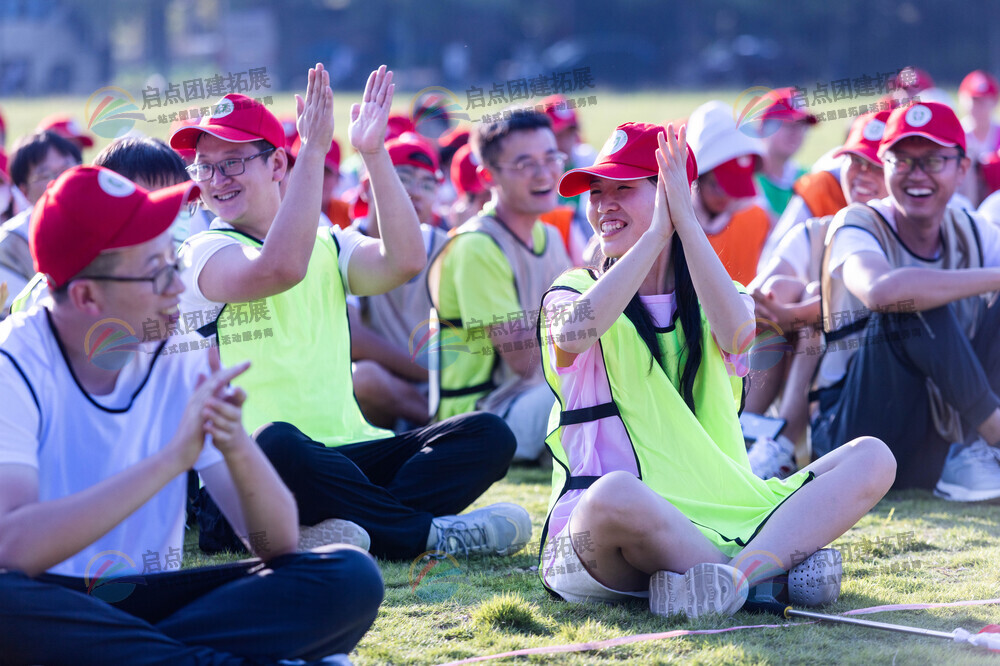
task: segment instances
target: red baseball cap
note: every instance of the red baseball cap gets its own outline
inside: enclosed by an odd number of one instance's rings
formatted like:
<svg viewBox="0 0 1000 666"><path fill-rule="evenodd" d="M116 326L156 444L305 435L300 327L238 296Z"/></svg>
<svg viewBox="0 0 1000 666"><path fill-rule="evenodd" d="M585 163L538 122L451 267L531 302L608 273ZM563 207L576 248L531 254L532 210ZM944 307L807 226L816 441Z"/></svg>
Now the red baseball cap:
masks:
<svg viewBox="0 0 1000 666"><path fill-rule="evenodd" d="M233 93L225 96L212 108L212 113L202 117L198 125L180 129L170 137L170 146L175 149L194 149L202 133L207 133L225 141L237 143L244 143L264 139L277 148L286 147L284 130L281 123L262 103L243 95Z"/></svg>
<svg viewBox="0 0 1000 666"><path fill-rule="evenodd" d="M200 120L192 118L187 120L178 120L171 123L170 130L170 135L185 127L196 126ZM173 149L180 155L185 162L189 164L193 162L196 154L195 150L186 148L180 149Z"/></svg>
<svg viewBox="0 0 1000 666"><path fill-rule="evenodd" d="M753 178L757 156L748 154L736 157L720 164L710 171L714 174L719 185L726 194L734 198L754 197L757 193Z"/></svg>
<svg viewBox="0 0 1000 666"><path fill-rule="evenodd" d="M341 150L339 144L336 139L333 139L330 147L324 159L324 164L326 168L334 172L339 172L341 157ZM296 135L293 142L288 150L289 154L290 163L294 164L294 161L297 157L302 145L300 138Z"/></svg>
<svg viewBox="0 0 1000 666"><path fill-rule="evenodd" d="M391 113L388 118L387 125L386 140L397 138L405 132L415 132L416 127L411 118L407 115L399 113Z"/></svg>
<svg viewBox="0 0 1000 666"><path fill-rule="evenodd" d="M459 125L442 134L438 139L438 144L442 150L449 149L453 149L457 150L457 148L468 143L471 135L471 131L468 126L463 125Z"/></svg>
<svg viewBox="0 0 1000 666"><path fill-rule="evenodd" d="M65 171L47 188L34 207L29 227L30 248L36 270L47 275L50 288L61 286L88 265L103 251L137 245L149 241L168 229L184 206L199 195L199 188L191 181L153 191L147 191L115 172L103 167L77 166Z"/></svg>
<svg viewBox="0 0 1000 666"><path fill-rule="evenodd" d="M441 179L438 154L429 140L414 132L406 132L397 138L387 141L386 146L393 166L411 166L427 170L434 174L437 178Z"/></svg>
<svg viewBox="0 0 1000 666"><path fill-rule="evenodd" d="M69 140L77 142L81 146L88 148L94 146L94 141L92 137L86 133L82 125L74 118L65 114L53 114L43 119L37 127L37 131L51 131Z"/></svg>
<svg viewBox="0 0 1000 666"><path fill-rule="evenodd" d="M7 185L11 183L9 172L9 158L1 145L0 148L0 176Z"/></svg>
<svg viewBox="0 0 1000 666"><path fill-rule="evenodd" d="M450 177L456 191L460 196L469 193L476 194L486 189L485 185L478 173L478 162L469 144L465 144L457 150L452 160L450 170Z"/></svg>
<svg viewBox="0 0 1000 666"><path fill-rule="evenodd" d="M946 147L956 146L965 151L966 147L965 132L954 111L946 104L929 102L900 107L892 111L886 122L885 132L879 146L878 157L883 158L886 152L897 142L905 138L916 136L922 137Z"/></svg>
<svg viewBox="0 0 1000 666"><path fill-rule="evenodd" d="M853 154L868 160L881 167L882 163L878 153L880 143L884 135L886 124L891 112L887 110L860 115L853 121L847 138L842 146L832 156L837 157L846 154Z"/></svg>
<svg viewBox="0 0 1000 666"><path fill-rule="evenodd" d="M900 71L896 79L897 87L903 89L912 94L934 87L934 83L933 79L928 72L922 69L911 66L907 66Z"/></svg>
<svg viewBox="0 0 1000 666"><path fill-rule="evenodd" d="M959 87L959 93L971 97L1000 97L1000 84L994 77L984 70L975 70L964 77Z"/></svg>
<svg viewBox="0 0 1000 666"><path fill-rule="evenodd" d="M568 108L566 98L559 94L555 94L543 99L540 103L544 105L544 112L549 118L552 124L552 131L557 134L567 128L579 126L577 114L574 109Z"/></svg>
<svg viewBox="0 0 1000 666"><path fill-rule="evenodd" d="M658 175L659 169L655 155L658 145L657 135L667 131L662 126L644 123L626 123L618 126L604 145L593 166L573 169L565 173L560 180L558 188L559 194L564 197L576 196L588 190L593 176L616 180L630 180L649 177ZM687 172L689 183L698 177L698 169L693 150L688 145Z"/></svg>
<svg viewBox="0 0 1000 666"><path fill-rule="evenodd" d="M760 117L761 121L774 119L793 122L798 121L805 121L812 126L819 121L816 116L805 111L801 107L806 106L801 94L794 87L786 87L772 90L763 96L760 102L767 105Z"/></svg>

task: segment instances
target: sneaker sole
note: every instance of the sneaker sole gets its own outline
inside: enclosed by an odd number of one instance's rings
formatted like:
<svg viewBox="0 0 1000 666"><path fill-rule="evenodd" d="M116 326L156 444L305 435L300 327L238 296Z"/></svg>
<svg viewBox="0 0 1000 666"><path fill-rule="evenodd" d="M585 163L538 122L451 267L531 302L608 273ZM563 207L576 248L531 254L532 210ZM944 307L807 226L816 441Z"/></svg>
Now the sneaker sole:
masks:
<svg viewBox="0 0 1000 666"><path fill-rule="evenodd" d="M818 550L788 572L788 593L790 603L795 606L818 606L837 601L840 592L842 576L842 557L838 550L831 548Z"/></svg>
<svg viewBox="0 0 1000 666"><path fill-rule="evenodd" d="M941 481L939 481L936 486L934 492L936 496L949 501L964 502L972 502L985 501L1000 498L1000 488L984 490L971 490L966 487Z"/></svg>
<svg viewBox="0 0 1000 666"><path fill-rule="evenodd" d="M650 611L656 615L665 616L681 614L693 619L709 614L731 615L740 609L746 601L748 589L747 581L736 569L722 564L702 563L693 567L682 575L667 571L658 571L650 578Z"/></svg>
<svg viewBox="0 0 1000 666"><path fill-rule="evenodd" d="M300 526L300 537L298 543L299 550L307 550L332 544L344 544L356 546L366 551L370 550L371 540L367 532L357 524L347 520L332 518L312 526Z"/></svg>

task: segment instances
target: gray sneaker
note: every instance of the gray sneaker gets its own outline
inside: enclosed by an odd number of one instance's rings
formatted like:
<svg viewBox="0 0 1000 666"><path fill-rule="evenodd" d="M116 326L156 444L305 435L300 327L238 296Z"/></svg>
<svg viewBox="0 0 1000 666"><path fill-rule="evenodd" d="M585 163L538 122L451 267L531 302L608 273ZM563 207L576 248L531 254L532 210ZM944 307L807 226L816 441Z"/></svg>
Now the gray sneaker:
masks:
<svg viewBox="0 0 1000 666"><path fill-rule="evenodd" d="M300 535L298 545L298 550L302 551L332 544L346 544L356 546L368 552L371 544L370 536L364 529L355 523L347 520L331 518L312 526L300 526Z"/></svg>
<svg viewBox="0 0 1000 666"><path fill-rule="evenodd" d="M1000 451L986 443L983 439L979 438L970 444L954 443L950 449L934 492L938 496L950 501L969 502L990 500L1000 497Z"/></svg>
<svg viewBox="0 0 1000 666"><path fill-rule="evenodd" d="M524 547L531 540L532 528L530 517L527 511L518 505L510 503L497 503L462 515L437 517L431 522L437 531L438 541L437 549L452 555L510 555Z"/></svg>
<svg viewBox="0 0 1000 666"><path fill-rule="evenodd" d="M683 574L666 571L658 571L650 578L649 597L650 611L656 615L667 616L681 614L693 619L711 613L731 615L740 609L746 601L749 587L746 577L734 567L717 563L700 563Z"/></svg>
<svg viewBox="0 0 1000 666"><path fill-rule="evenodd" d="M790 570L788 574L788 593L790 603L795 606L818 606L835 602L839 596L842 576L842 557L838 549L825 548L817 551Z"/></svg>

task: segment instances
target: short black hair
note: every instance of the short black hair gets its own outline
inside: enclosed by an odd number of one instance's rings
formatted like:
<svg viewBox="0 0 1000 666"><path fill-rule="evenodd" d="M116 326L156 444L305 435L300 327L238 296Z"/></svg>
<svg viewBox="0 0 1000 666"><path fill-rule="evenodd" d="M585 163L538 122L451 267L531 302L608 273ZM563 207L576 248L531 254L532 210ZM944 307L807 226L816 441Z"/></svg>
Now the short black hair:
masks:
<svg viewBox="0 0 1000 666"><path fill-rule="evenodd" d="M265 139L258 139L245 143L249 143L255 147L259 153L269 149L276 149L277 147ZM196 147L199 141L208 133L203 131L199 135L195 142Z"/></svg>
<svg viewBox="0 0 1000 666"><path fill-rule="evenodd" d="M148 137L122 137L109 144L93 161L94 166L101 166L112 170L132 181L141 180L153 189L169 186L189 180L183 159L162 140Z"/></svg>
<svg viewBox="0 0 1000 666"><path fill-rule="evenodd" d="M496 160L500 153L502 141L513 132L534 130L546 128L551 130L552 126L551 121L547 115L534 109L520 109L504 112L500 119L491 123L481 123L476 126L470 137L472 149L481 164L493 167L497 166Z"/></svg>
<svg viewBox="0 0 1000 666"><path fill-rule="evenodd" d="M54 149L63 156L70 157L79 165L82 161L82 155L79 147L74 143L54 132L46 130L21 138L14 147L11 157L10 166L11 181L22 191L28 183L29 172L36 166L44 161L50 149Z"/></svg>

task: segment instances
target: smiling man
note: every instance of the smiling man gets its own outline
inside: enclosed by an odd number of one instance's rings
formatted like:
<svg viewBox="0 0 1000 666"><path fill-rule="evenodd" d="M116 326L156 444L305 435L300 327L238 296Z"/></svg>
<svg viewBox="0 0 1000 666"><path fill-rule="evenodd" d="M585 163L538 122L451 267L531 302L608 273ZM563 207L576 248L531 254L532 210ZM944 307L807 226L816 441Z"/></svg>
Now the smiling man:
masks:
<svg viewBox="0 0 1000 666"><path fill-rule="evenodd" d="M568 157L558 149L549 118L544 113L519 109L495 123L478 125L471 138L472 148L480 164L480 173L494 196L480 215L462 224L451 242L442 250L428 272L428 287L439 316L457 329L464 347L462 353L442 354L441 381L439 419L480 409L502 416L518 440L515 460L537 460L541 454L553 395L545 383L535 342L540 299L556 277L572 265L557 230L539 221L539 216L555 208L557 201L556 185Z"/></svg>
<svg viewBox="0 0 1000 666"><path fill-rule="evenodd" d="M860 434L878 436L890 446L898 462L895 488L935 488L938 495L954 501L976 501L1000 497L1000 465L996 446L1000 441L1000 345L994 344L1000 325L1000 307L990 305L990 293L1000 289L1000 230L947 203L971 165L965 154L965 133L953 111L947 105L928 103L898 108L889 116L878 154L885 166L886 199L854 204L838 213L831 225L821 275L823 318L827 347L818 374L820 413L813 425L814 456L819 456Z"/></svg>

